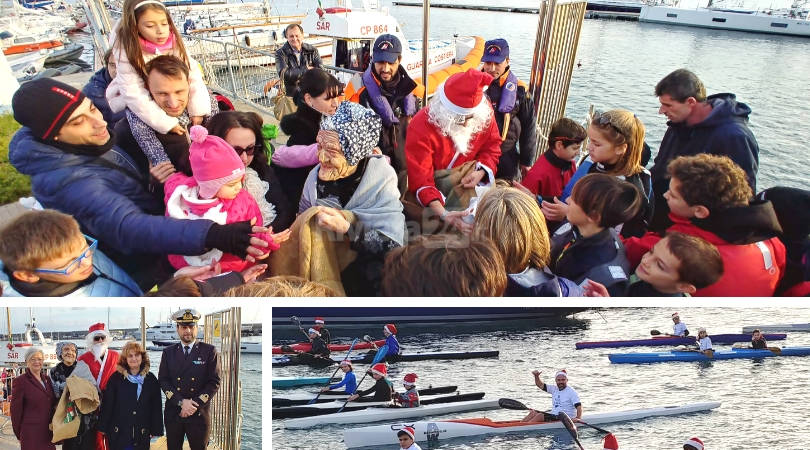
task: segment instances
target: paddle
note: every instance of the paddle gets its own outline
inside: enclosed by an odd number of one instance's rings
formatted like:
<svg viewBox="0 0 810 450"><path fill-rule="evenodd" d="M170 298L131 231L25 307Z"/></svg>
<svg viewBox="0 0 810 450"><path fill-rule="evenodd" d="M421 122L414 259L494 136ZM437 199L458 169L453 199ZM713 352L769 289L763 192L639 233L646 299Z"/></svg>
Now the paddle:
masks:
<svg viewBox="0 0 810 450"><path fill-rule="evenodd" d="M359 339L355 338L352 343L344 359L348 359L354 347L358 340ZM328 386L332 378L335 377L336 373L340 370L340 365L338 365L338 366L330 377L326 384L323 386ZM322 393L323 392L319 392L316 396L316 397L309 401L308 404L310 405L314 403L315 403Z"/></svg>
<svg viewBox="0 0 810 450"><path fill-rule="evenodd" d="M560 420L581 450L584 450L578 438L576 428L569 416L563 412L559 413ZM516 400L507 398L500 398L498 401L499 406L504 409L523 410L533 410L530 408L524 404Z"/></svg>
<svg viewBox="0 0 810 450"><path fill-rule="evenodd" d="M778 347L767 347L768 351L769 350L776 355L781 355L782 349Z"/></svg>
<svg viewBox="0 0 810 450"><path fill-rule="evenodd" d="M600 432L607 434L611 434L611 432L602 428L598 427L582 421L579 422L579 423L586 426L594 429Z"/></svg>
<svg viewBox="0 0 810 450"><path fill-rule="evenodd" d="M299 318L296 316L291 316L291 321L297 325L299 329L306 337L309 342L309 335L308 333L304 331L303 327L301 325Z"/></svg>
<svg viewBox="0 0 810 450"><path fill-rule="evenodd" d="M385 356L385 352L380 352L378 351L371 363L370 368L381 361ZM358 389L368 374L369 370L366 370L364 374L361 378L357 385L357 389ZM338 413L342 412L349 400L347 399L341 407L337 412Z"/></svg>
<svg viewBox="0 0 810 450"><path fill-rule="evenodd" d="M577 430L575 425L569 416L564 412L560 412L559 416L566 429L569 433L575 442L578 446L580 450L584 450L584 448L578 439L578 435Z"/></svg>

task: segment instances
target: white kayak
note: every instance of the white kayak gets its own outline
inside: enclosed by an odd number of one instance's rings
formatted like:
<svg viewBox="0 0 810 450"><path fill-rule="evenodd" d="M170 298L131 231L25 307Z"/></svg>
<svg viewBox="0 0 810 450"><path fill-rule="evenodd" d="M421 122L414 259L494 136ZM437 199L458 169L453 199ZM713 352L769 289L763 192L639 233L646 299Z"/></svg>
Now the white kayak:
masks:
<svg viewBox="0 0 810 450"><path fill-rule="evenodd" d="M518 421L505 421L499 422L486 418L429 421L419 421L407 424L401 423L346 429L344 433L344 444L349 448L371 446L392 446L398 443L396 432L406 426L412 426L415 430L416 442L429 442L431 445L451 439L472 436L495 434L541 432L548 430L564 429L564 425L560 421L541 423L526 423ZM587 423L595 425L607 423L628 421L651 417L690 413L709 410L719 407L721 402L706 402L675 406L670 406L590 414L584 415L582 419Z"/></svg>
<svg viewBox="0 0 810 450"><path fill-rule="evenodd" d="M284 422L285 428L296 429L307 428L330 424L344 424L372 422L420 417L469 411L496 409L500 408L497 398L488 400L479 400L442 404L434 404L410 408L395 408L375 407L354 411L291 419Z"/></svg>
<svg viewBox="0 0 810 450"><path fill-rule="evenodd" d="M754 326L747 326L743 327L742 332L747 334L752 332L757 329L764 333L781 332L810 332L810 323L801 323L799 324L778 324Z"/></svg>

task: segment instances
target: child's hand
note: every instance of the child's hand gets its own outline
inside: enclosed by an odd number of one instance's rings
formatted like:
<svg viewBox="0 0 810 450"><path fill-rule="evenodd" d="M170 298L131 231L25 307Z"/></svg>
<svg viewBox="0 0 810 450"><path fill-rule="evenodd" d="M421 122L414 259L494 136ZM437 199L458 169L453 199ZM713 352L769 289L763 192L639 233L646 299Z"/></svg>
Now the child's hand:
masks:
<svg viewBox="0 0 810 450"><path fill-rule="evenodd" d="M592 280L587 280L587 283L583 286L584 292L584 296L589 297L611 297L607 289L603 284L596 282Z"/></svg>
<svg viewBox="0 0 810 450"><path fill-rule="evenodd" d="M201 281L221 274L221 265L217 262L213 262L212 264L205 266L187 266L178 270L174 273L174 277L189 277L197 281Z"/></svg>
<svg viewBox="0 0 810 450"><path fill-rule="evenodd" d="M267 264L256 264L246 269L240 273L245 281L246 285L248 283L254 282L261 274L265 272L268 266Z"/></svg>
<svg viewBox="0 0 810 450"><path fill-rule="evenodd" d="M290 239L291 235L291 231L292 230L288 229L281 232L273 234L270 235L275 243L280 244ZM271 228L271 232L272 234L272 229Z"/></svg>
<svg viewBox="0 0 810 450"><path fill-rule="evenodd" d="M182 126L179 123L172 128L169 132L174 134L183 135L187 134L187 130Z"/></svg>
<svg viewBox="0 0 810 450"><path fill-rule="evenodd" d="M150 166L150 172L151 176L157 180L161 184L165 183L165 182L170 176L176 172L176 170L170 161L164 161L154 166Z"/></svg>
<svg viewBox="0 0 810 450"><path fill-rule="evenodd" d="M204 117L205 116L191 116L190 118L192 125L200 125L203 123Z"/></svg>
<svg viewBox="0 0 810 450"><path fill-rule="evenodd" d="M543 213L547 220L554 221L561 221L566 218L568 208L567 204L561 201L555 196L554 199L554 203L543 201L541 207Z"/></svg>

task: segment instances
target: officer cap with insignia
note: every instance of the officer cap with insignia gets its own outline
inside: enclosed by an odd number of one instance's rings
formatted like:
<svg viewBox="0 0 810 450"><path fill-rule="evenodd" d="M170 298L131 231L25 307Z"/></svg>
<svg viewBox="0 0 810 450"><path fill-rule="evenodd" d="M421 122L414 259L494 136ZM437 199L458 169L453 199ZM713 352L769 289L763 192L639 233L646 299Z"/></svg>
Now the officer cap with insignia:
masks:
<svg viewBox="0 0 810 450"><path fill-rule="evenodd" d="M195 309L187 308L185 309L181 309L172 315L172 320L176 322L177 325L196 325L197 321L202 317Z"/></svg>

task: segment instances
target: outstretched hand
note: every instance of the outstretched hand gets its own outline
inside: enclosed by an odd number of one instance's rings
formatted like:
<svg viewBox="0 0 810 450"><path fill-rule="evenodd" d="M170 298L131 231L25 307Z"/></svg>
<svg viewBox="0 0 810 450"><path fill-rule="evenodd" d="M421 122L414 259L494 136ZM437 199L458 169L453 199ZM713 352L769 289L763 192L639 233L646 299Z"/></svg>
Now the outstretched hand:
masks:
<svg viewBox="0 0 810 450"><path fill-rule="evenodd" d="M583 286L584 292L584 296L589 297L611 297L606 287L602 284L592 280L587 280L587 283Z"/></svg>
<svg viewBox="0 0 810 450"><path fill-rule="evenodd" d="M268 266L267 264L256 264L239 273L241 274L245 284L253 282L257 279L258 275L259 276L265 272Z"/></svg>
<svg viewBox="0 0 810 450"><path fill-rule="evenodd" d="M202 281L221 274L221 265L217 262L213 262L209 265L205 266L187 266L180 269L174 273L174 277L191 277L193 280Z"/></svg>
<svg viewBox="0 0 810 450"><path fill-rule="evenodd" d="M554 202L552 203L547 201L543 201L541 205L541 209L543 213L547 220L559 222L566 218L566 215L569 207L566 203L561 201L556 197L556 196L553 198Z"/></svg>
<svg viewBox="0 0 810 450"><path fill-rule="evenodd" d="M170 161L165 161L153 166L150 165L149 171L151 176L161 184L165 183L165 182L170 176L176 172L176 169Z"/></svg>
<svg viewBox="0 0 810 450"><path fill-rule="evenodd" d="M473 224L466 221L465 222L465 218L470 215L470 211L453 211L446 214L443 220L446 223L454 227L460 231L465 235L470 235L473 229Z"/></svg>

